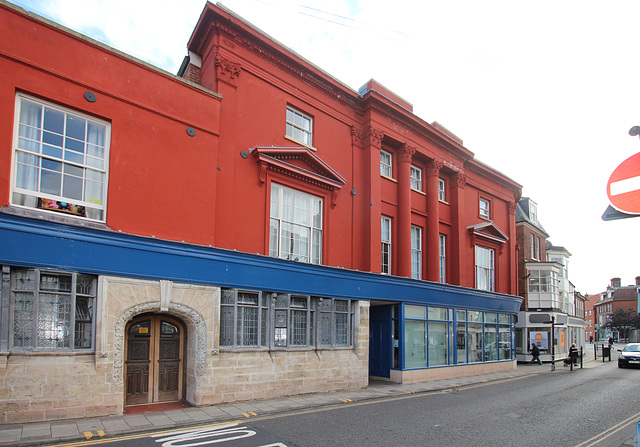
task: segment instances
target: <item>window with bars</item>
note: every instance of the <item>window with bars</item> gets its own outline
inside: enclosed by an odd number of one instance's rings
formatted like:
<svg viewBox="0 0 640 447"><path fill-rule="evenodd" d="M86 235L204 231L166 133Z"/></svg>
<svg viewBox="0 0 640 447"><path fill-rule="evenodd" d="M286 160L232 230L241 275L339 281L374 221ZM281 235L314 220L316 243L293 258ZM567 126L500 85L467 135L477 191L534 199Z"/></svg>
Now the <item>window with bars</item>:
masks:
<svg viewBox="0 0 640 447"><path fill-rule="evenodd" d="M31 269L11 268L11 313L12 317L11 348L17 350L51 351L64 350L87 350L93 348L94 319L97 277L75 273L62 273Z"/></svg>
<svg viewBox="0 0 640 447"><path fill-rule="evenodd" d="M354 303L348 300L314 297L303 295L264 293L256 291L246 291L235 289L223 289L221 298L220 347L225 348L288 348L311 347L353 347Z"/></svg>

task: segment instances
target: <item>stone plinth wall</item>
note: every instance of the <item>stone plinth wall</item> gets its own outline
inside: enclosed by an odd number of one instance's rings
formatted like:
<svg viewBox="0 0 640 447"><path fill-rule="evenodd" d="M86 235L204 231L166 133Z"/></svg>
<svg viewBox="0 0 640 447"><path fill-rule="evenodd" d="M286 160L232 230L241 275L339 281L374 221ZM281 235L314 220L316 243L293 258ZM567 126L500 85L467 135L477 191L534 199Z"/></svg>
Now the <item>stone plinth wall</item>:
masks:
<svg viewBox="0 0 640 447"><path fill-rule="evenodd" d="M109 381L112 371L111 364L97 362L94 353L76 355L40 353L26 354L0 353L0 423L13 423L88 417L122 413L122 388L114 387Z"/></svg>

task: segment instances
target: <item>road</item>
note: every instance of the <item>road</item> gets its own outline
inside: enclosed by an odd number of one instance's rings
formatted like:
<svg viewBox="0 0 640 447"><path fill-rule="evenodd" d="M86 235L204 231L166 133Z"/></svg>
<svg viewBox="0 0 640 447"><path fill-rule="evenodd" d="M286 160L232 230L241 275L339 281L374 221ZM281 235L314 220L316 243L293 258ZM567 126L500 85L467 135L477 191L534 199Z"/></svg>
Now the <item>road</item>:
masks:
<svg viewBox="0 0 640 447"><path fill-rule="evenodd" d="M640 419L640 393L637 388L640 370L618 369L615 361L598 367L559 374L541 374L459 388L454 391L417 394L352 404L249 419L224 427L193 428L179 433L161 433L154 436L119 441L107 440L112 447L134 446L191 447L209 445L228 447L255 447L400 446L580 446L618 447L623 445L632 446L636 424ZM73 443L77 446L87 443Z"/></svg>

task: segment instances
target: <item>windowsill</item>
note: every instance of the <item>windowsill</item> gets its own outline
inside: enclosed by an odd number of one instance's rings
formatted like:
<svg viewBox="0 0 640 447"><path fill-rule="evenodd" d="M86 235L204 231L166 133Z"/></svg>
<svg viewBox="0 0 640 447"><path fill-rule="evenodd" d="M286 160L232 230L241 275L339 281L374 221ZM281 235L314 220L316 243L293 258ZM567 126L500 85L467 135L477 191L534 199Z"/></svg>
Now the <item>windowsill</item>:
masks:
<svg viewBox="0 0 640 447"><path fill-rule="evenodd" d="M286 139L302 146L306 147L315 152L317 152L317 149L314 147L306 144L287 135L285 135L285 139Z"/></svg>
<svg viewBox="0 0 640 447"><path fill-rule="evenodd" d="M30 356L28 357L37 356L68 356L93 356L97 353L93 350L88 351L10 351L6 353L1 353L2 355L13 356Z"/></svg>
<svg viewBox="0 0 640 447"><path fill-rule="evenodd" d="M342 347L277 347L271 348L259 347L250 347L244 348L240 347L234 348L220 348L219 351L221 353L231 353L254 352L297 352L320 351L354 350L356 348L353 346L346 346Z"/></svg>
<svg viewBox="0 0 640 447"><path fill-rule="evenodd" d="M391 177L386 176L386 175L381 174L379 175L383 178L391 181L397 183L397 180Z"/></svg>
<svg viewBox="0 0 640 447"><path fill-rule="evenodd" d="M444 200L439 199L439 202L445 205L450 205L449 202L448 202Z"/></svg>
<svg viewBox="0 0 640 447"><path fill-rule="evenodd" d="M63 214L57 214L54 212L48 212L37 209L18 207L20 206L4 205L0 210L1 213L47 221L70 225L79 226L92 229L113 231L113 230L104 223L94 221L83 218L70 217Z"/></svg>
<svg viewBox="0 0 640 447"><path fill-rule="evenodd" d="M426 193L420 190L413 188L411 188L412 191L422 195L425 196L426 196Z"/></svg>

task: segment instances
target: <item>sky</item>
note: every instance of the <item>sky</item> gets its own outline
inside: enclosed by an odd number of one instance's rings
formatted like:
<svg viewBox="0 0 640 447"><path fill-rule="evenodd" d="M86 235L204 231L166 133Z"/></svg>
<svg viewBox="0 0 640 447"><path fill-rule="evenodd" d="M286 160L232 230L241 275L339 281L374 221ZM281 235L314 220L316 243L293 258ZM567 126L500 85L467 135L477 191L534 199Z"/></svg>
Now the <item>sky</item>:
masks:
<svg viewBox="0 0 640 447"><path fill-rule="evenodd" d="M475 157L523 186L523 195L538 203L538 218L553 244L570 251L569 278L579 292L590 295L604 291L612 278L621 277L623 286L633 284L640 273L640 217L606 222L601 217L609 204L605 185L618 164L640 151L640 137L628 135L630 128L640 124L640 2L632 0L609 2L585 0L539 1L448 0L224 0L223 5L355 91L372 78L413 105L415 114L428 122L437 121L461 138ZM186 45L206 2L199 0L13 0L15 4L147 62L175 74L187 52Z"/></svg>

